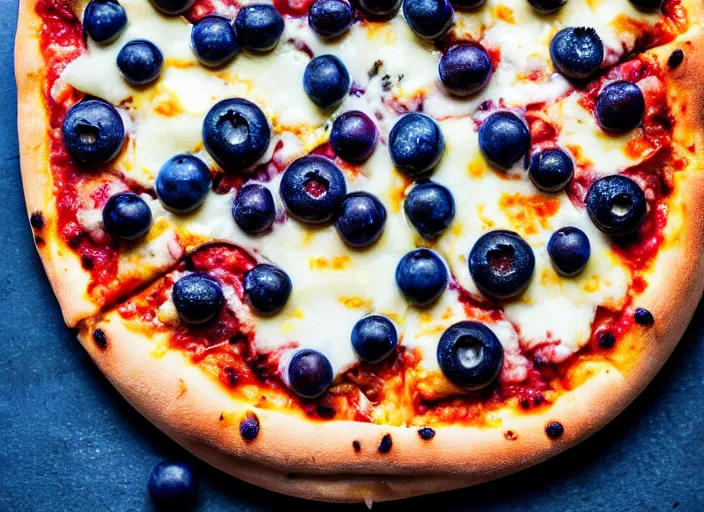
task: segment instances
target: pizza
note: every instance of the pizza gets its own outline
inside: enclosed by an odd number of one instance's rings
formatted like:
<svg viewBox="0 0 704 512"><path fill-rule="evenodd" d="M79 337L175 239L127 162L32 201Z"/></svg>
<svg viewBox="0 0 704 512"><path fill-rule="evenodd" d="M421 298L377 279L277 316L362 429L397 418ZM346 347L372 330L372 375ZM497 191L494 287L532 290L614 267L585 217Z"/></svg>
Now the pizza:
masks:
<svg viewBox="0 0 704 512"><path fill-rule="evenodd" d="M589 436L617 415L650 381L679 341L704 288L704 224L702 22L701 0L387 0L274 0L273 4L225 0L21 0L16 47L21 165L28 212L36 245L68 326L115 387L150 421L197 456L239 478L286 494L329 501L380 501L457 488L497 478L545 460Z"/></svg>

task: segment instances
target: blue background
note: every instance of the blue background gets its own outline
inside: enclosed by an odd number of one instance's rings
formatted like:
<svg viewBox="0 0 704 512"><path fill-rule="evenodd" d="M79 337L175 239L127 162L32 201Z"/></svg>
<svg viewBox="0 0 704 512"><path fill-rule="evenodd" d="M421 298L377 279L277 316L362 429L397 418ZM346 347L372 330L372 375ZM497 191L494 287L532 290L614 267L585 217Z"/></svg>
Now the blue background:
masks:
<svg viewBox="0 0 704 512"><path fill-rule="evenodd" d="M115 511L152 510L145 486L150 468L163 457L187 457L184 451L144 420L116 393L75 340L75 333L65 327L37 256L26 217L19 170L12 49L17 7L14 0L0 0L0 111L0 314L0 511L60 510ZM374 510L440 509L485 511L642 511L704 511L704 307L700 307L693 322L672 358L653 382L626 412L590 440L546 463L503 480L455 492L374 506ZM305 502L252 487L197 462L202 481L198 510L289 510L300 505L310 511L330 509L330 505ZM364 511L363 504L347 508Z"/></svg>

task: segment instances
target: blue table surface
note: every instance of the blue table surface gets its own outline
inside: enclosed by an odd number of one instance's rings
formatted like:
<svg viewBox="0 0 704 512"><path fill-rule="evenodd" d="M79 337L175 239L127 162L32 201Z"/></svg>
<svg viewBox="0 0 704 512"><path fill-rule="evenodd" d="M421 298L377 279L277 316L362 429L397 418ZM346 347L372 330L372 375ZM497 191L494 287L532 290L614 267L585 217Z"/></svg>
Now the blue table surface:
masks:
<svg viewBox="0 0 704 512"><path fill-rule="evenodd" d="M0 511L79 510L91 511L106 510L125 511L152 510L145 485L150 468L163 457L189 457L186 453L133 410L97 370L64 323L37 256L26 217L19 167L12 49L16 22L16 0L0 0L5 15L0 18L0 166L2 221L0 225L0 455ZM374 506L374 510L425 509L489 511L667 511L704 511L704 306L700 306L694 320L671 359L645 392L616 420L583 444L545 463L502 480L459 491ZM202 478L198 510L287 510L300 505L309 510L325 510L332 507L281 496L238 481L202 463L195 462ZM344 507L363 511L363 504Z"/></svg>

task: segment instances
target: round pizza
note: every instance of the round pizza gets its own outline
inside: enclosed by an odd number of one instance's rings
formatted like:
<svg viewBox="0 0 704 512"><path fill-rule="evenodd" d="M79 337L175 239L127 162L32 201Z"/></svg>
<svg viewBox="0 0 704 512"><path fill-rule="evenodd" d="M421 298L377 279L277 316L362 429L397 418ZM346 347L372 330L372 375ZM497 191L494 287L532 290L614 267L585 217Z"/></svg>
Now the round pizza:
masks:
<svg viewBox="0 0 704 512"><path fill-rule="evenodd" d="M501 477L553 456L600 429L637 396L663 364L681 336L704 289L704 90L702 0L285 0L261 3L235 0L21 0L16 49L22 176L35 242L68 326L115 387L150 421L197 456L231 474L265 488L309 499L374 502L457 488Z"/></svg>

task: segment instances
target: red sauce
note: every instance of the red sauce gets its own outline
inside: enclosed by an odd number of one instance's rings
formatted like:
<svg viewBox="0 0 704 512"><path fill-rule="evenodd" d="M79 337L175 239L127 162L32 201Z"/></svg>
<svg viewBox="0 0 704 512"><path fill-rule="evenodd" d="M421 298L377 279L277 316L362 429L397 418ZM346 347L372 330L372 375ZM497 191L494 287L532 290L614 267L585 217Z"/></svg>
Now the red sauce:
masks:
<svg viewBox="0 0 704 512"><path fill-rule="evenodd" d="M283 16L302 17L307 15L311 5L313 4L314 0L273 0L273 5Z"/></svg>
<svg viewBox="0 0 704 512"><path fill-rule="evenodd" d="M186 18L191 22L194 23L207 16L216 12L215 2L226 6L237 7L238 3L236 0L197 0L196 2L186 14Z"/></svg>

